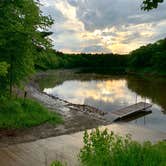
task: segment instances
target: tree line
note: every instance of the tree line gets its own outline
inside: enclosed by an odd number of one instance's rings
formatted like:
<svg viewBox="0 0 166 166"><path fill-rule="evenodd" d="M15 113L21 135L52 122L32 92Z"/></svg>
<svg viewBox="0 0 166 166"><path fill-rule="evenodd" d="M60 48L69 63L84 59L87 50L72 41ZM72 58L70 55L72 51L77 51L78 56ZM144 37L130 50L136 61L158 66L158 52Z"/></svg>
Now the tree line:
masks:
<svg viewBox="0 0 166 166"><path fill-rule="evenodd" d="M107 54L87 54L83 53L77 54L66 54L54 50L50 50L46 52L42 50L41 51L44 56L39 59L38 60L36 64L36 68L41 69L48 70L46 69L68 68L83 68L83 71L92 72L98 72L102 73L102 72L111 74L113 73L118 74L143 72L150 73L154 73L159 74L163 72L165 75L166 71L166 39L162 39L152 44L149 44L145 46L142 46L128 54L124 55L112 54L113 53Z"/></svg>
<svg viewBox="0 0 166 166"><path fill-rule="evenodd" d="M40 0L1 0L0 3L0 88L1 94L6 93L10 96L12 96L13 86L18 85L24 80L38 68L42 69L69 68L83 67L89 70L94 68L99 70L104 69L110 68L110 70L124 72L124 69L128 68L132 69L141 68L148 68L152 66L153 69L165 70L165 40L162 40L154 44L149 45L136 50L127 56L123 56L111 54L84 54L74 55L64 54L59 52L55 52L52 48L51 42L48 37L51 33L48 28L54 23L51 17L43 15L40 9ZM144 0L142 4L142 10L151 10L158 7L158 4L163 2L163 0Z"/></svg>
<svg viewBox="0 0 166 166"><path fill-rule="evenodd" d="M128 67L131 71L141 71L158 73L162 73L162 72L166 73L166 38L161 40L160 40L152 44L149 44L145 46L143 46L133 51L129 54L129 58Z"/></svg>
<svg viewBox="0 0 166 166"><path fill-rule="evenodd" d="M127 60L128 56L123 56L116 54L111 54L113 53L107 54L87 54L83 53L77 54L66 54L61 52L57 52L53 50L49 50L48 52L42 53L46 55L44 56L38 60L38 63L36 64L36 68L41 69L45 69L45 70L49 69L66 68L76 68L93 69L91 70L100 69L109 69L107 68L114 69L121 69L126 67Z"/></svg>

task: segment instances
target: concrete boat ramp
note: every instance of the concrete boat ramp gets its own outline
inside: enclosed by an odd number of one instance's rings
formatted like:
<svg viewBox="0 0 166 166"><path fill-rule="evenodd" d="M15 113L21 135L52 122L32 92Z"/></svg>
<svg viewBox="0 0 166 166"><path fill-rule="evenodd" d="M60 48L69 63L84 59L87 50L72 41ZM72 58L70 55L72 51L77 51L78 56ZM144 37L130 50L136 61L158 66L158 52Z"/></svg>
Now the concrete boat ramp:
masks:
<svg viewBox="0 0 166 166"><path fill-rule="evenodd" d="M78 155L83 145L82 138L83 140L83 132L73 133L75 134L65 135L38 140L33 142L18 144L0 148L0 166L30 166L28 165L35 166L50 166L51 162L57 160L67 164L67 166L76 166L80 165L78 159ZM166 139L166 133L149 129L131 124L123 123L113 123L113 124L105 126L100 127L101 130L107 128L109 132L113 131L116 134L123 136L127 134L131 134L133 139L140 142L149 141L155 142ZM110 112L104 115L104 119L108 121L108 122L112 122L132 115L139 112L145 112L149 111L147 109L153 105L146 103L141 102L119 110Z"/></svg>
<svg viewBox="0 0 166 166"><path fill-rule="evenodd" d="M55 160L59 160L63 162L63 163L67 163L67 166L79 166L78 157L79 152L83 145L82 139L83 137L83 132L74 133L74 134L66 135L39 140L32 142L19 144L6 147L0 148L0 166L50 166L50 163ZM125 123L123 123L117 124L116 123L109 125L100 127L101 131L107 127L108 131L112 131L117 134L124 136L127 134L132 134L132 138L137 141L141 142L149 140L153 142L155 142L166 139L166 133L145 128L138 126Z"/></svg>

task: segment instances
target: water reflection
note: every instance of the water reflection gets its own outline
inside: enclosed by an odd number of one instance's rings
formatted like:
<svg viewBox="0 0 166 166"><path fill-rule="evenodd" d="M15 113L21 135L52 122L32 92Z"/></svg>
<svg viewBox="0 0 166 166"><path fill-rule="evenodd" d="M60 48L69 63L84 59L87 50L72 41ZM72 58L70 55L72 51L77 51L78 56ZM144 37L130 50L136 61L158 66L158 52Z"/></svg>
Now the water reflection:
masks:
<svg viewBox="0 0 166 166"><path fill-rule="evenodd" d="M127 80L127 85L129 89L135 92L143 97L147 97L151 99L153 103L155 103L162 107L163 114L164 113L166 113L166 83L166 79L162 78L145 78L147 79L140 77L128 77Z"/></svg>
<svg viewBox="0 0 166 166"><path fill-rule="evenodd" d="M151 127L156 128L163 131L166 131L166 116L164 115L166 108L166 104L165 100L166 96L166 89L165 85L162 80L157 80L152 81L146 80L140 78L128 77L123 78L119 79L110 78L105 80L91 80L87 81L75 80L65 81L60 85L56 86L52 88L44 88L44 92L58 97L66 100L72 103L79 104L84 104L93 106L105 111L117 110L135 103L135 102L144 101L148 102L153 104L152 111L154 112L150 115L147 115L145 120L145 117L141 117L136 120L133 120L132 123L136 123L142 125L146 125L147 127ZM157 87L156 81L159 85Z"/></svg>
<svg viewBox="0 0 166 166"><path fill-rule="evenodd" d="M136 93L129 90L127 86L127 82L124 78L120 80L113 80L99 81L101 80L94 81L96 80L88 81L76 81L78 80L72 81L66 81L61 85L57 86L53 88L44 89L44 93L45 92L64 99L72 103L79 104L84 104L93 106L101 109L107 111L111 111L122 107L127 105L134 104L136 100ZM137 96L137 100L139 101L143 101L144 100L141 96Z"/></svg>

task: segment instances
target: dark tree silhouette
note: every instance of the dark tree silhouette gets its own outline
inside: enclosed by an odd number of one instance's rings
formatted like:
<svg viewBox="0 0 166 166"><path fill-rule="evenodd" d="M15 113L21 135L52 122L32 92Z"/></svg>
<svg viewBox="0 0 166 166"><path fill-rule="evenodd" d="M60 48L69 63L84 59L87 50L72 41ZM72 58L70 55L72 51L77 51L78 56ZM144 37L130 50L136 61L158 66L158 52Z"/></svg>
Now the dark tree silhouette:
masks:
<svg viewBox="0 0 166 166"><path fill-rule="evenodd" d="M141 7L142 10L148 11L158 7L159 3L161 3L165 1L163 0L144 0Z"/></svg>

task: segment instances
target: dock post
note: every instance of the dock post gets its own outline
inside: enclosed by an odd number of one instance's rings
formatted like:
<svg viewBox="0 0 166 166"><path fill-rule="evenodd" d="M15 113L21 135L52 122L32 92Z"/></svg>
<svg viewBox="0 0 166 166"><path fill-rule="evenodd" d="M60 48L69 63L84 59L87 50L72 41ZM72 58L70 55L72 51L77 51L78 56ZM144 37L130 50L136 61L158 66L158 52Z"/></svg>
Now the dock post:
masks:
<svg viewBox="0 0 166 166"><path fill-rule="evenodd" d="M145 110L146 98L145 96L144 108Z"/></svg>
<svg viewBox="0 0 166 166"><path fill-rule="evenodd" d="M137 93L136 95L136 105L137 103Z"/></svg>

